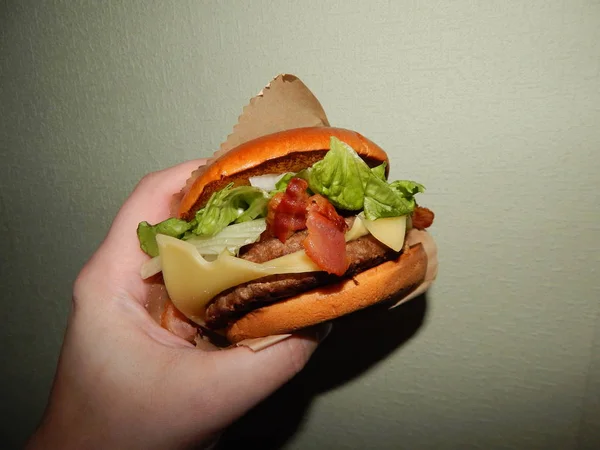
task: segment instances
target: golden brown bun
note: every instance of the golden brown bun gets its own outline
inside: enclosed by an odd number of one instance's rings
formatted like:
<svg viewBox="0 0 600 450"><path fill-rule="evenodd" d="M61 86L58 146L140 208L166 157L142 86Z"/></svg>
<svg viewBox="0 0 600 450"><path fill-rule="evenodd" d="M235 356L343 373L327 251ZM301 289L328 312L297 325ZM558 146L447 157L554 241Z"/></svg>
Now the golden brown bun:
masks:
<svg viewBox="0 0 600 450"><path fill-rule="evenodd" d="M189 220L195 212L206 204L212 193L221 189L231 182L240 185L248 184L248 178L265 174L278 174L288 172L297 172L313 164L323 158L329 147L331 136L335 136L352 147L371 167L387 162L389 168L389 161L386 153L377 145L357 132L345 129L329 127L309 127L288 130L268 135L246 142L224 154L202 172L183 197L177 212L178 217Z"/></svg>
<svg viewBox="0 0 600 450"><path fill-rule="evenodd" d="M231 325L227 332L227 337L232 344L248 339L292 332L323 322L331 320L389 299L398 293L416 286L423 281L427 268L427 255L422 244L418 243L405 252L395 261L389 261L359 274L350 279L337 284L314 290L256 310L246 315Z"/></svg>

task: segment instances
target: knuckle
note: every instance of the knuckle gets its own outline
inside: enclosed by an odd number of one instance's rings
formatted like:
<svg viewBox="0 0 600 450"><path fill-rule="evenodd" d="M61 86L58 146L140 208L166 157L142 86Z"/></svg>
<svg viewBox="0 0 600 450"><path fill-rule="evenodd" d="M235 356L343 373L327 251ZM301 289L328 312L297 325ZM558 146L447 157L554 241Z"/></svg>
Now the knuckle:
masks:
<svg viewBox="0 0 600 450"><path fill-rule="evenodd" d="M72 290L74 299L83 297L86 287L86 283L90 276L90 271L89 267L90 265L90 261L84 265L73 283Z"/></svg>
<svg viewBox="0 0 600 450"><path fill-rule="evenodd" d="M150 172L142 177L138 183L136 187L136 189L141 188L143 188L154 184L159 174L159 172Z"/></svg>

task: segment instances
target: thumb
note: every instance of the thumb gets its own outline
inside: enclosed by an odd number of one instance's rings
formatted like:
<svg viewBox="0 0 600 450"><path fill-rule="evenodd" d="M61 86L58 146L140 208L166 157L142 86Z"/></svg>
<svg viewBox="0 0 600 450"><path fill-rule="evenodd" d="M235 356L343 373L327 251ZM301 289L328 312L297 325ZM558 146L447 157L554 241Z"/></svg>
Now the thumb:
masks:
<svg viewBox="0 0 600 450"><path fill-rule="evenodd" d="M219 382L214 385L210 396L217 406L224 403L230 406L229 410L225 413L230 416L220 418L227 422L233 421L271 394L288 381L304 367L319 344L331 332L331 324L325 323L284 340L261 351L255 352L245 347L237 347L223 351L207 353L206 357L214 359L209 363L214 376ZM208 360L202 363L206 368ZM214 411L219 410L215 407Z"/></svg>

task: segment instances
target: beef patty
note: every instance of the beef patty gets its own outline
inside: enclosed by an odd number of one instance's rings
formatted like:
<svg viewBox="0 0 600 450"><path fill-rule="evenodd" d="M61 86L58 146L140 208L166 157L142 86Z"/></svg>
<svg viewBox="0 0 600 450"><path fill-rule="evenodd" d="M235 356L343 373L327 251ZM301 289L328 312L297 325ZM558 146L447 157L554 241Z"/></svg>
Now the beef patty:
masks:
<svg viewBox="0 0 600 450"><path fill-rule="evenodd" d="M348 271L341 277L323 272L272 275L247 282L224 291L216 296L207 308L205 317L207 326L214 329L223 328L248 312L274 302L282 300L327 284L332 284L389 260L397 258L399 254L393 251L369 234L346 244L346 250L350 262ZM302 242L308 233L304 230L293 234L284 244L275 238L264 239L239 253L241 258L258 263L262 263L302 249ZM350 218L346 220L350 227L354 218Z"/></svg>

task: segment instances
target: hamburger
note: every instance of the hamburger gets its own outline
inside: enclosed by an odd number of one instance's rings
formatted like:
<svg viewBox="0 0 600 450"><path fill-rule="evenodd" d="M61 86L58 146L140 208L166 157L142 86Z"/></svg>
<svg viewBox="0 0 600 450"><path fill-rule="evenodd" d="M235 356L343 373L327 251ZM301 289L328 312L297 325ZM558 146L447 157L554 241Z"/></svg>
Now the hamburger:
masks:
<svg viewBox="0 0 600 450"><path fill-rule="evenodd" d="M168 296L161 318L164 327L191 341L199 330L211 330L226 336L230 343L292 332L351 313L411 291L424 281L428 264L427 253L421 243L410 244L407 237L411 229L425 230L433 224L434 212L417 204L415 197L426 189L418 182L407 180L388 181L389 159L385 151L373 142L355 131L330 127L308 127L277 132L244 143L220 156L195 172L182 191L173 217L157 224L140 223L137 232L142 250L152 257L141 270L145 279L161 273Z"/></svg>

